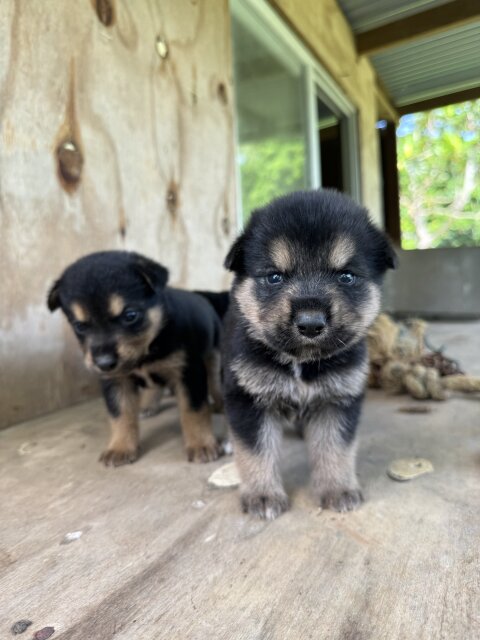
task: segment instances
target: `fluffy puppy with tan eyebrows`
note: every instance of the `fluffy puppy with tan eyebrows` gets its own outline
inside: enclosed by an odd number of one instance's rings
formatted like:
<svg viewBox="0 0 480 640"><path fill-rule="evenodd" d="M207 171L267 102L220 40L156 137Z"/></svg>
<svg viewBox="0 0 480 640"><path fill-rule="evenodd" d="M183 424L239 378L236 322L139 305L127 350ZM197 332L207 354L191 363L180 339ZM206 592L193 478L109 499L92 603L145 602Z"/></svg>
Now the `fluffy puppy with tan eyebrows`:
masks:
<svg viewBox="0 0 480 640"><path fill-rule="evenodd" d="M241 501L244 512L272 520L288 508L288 498L282 484L278 462L283 426L290 424L300 425L307 441L311 466L313 492L318 505L338 511L357 509L363 499L355 471L356 435L368 373L368 364L365 337L380 309L380 286L386 270L395 266L395 254L387 238L369 219L367 211L342 194L328 190L292 193L254 211L245 230L233 245L224 265L235 274L229 310L226 317L223 352L225 409L232 428L236 461L241 477Z"/></svg>

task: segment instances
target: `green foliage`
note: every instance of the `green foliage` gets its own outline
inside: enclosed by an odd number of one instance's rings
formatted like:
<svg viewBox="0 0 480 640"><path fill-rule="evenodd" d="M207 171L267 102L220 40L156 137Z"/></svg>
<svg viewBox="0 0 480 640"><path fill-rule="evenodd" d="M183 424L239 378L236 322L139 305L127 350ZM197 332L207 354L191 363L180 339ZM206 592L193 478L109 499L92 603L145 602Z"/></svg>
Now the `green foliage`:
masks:
<svg viewBox="0 0 480 640"><path fill-rule="evenodd" d="M298 137L280 138L275 137L253 142L244 143L240 145L240 162L243 210L244 220L247 220L252 210L267 203L273 198L291 191L304 188L306 183L306 153L304 140Z"/></svg>
<svg viewBox="0 0 480 640"><path fill-rule="evenodd" d="M402 247L408 249L480 245L480 100L476 100L403 117L397 132L398 165L399 169Z"/></svg>

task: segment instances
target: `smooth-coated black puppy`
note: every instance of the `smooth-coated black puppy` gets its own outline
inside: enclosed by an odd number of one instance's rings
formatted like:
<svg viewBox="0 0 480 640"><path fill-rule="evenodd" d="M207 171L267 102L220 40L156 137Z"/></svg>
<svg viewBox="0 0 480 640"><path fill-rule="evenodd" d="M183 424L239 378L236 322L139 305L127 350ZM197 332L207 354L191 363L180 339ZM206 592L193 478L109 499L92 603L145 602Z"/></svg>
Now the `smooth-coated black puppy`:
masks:
<svg viewBox="0 0 480 640"><path fill-rule="evenodd" d="M369 220L367 212L346 196L334 191L320 190L287 195L254 212L244 232L233 244L224 265L235 274L230 305L226 317L223 355L225 408L232 430L235 458L241 477L241 498L244 511L268 519L276 517L288 508L288 500L279 474L278 461L283 425L301 423L308 444L314 495L321 506L339 511L353 510L363 501L355 470L355 435L368 374L368 364L365 337L379 310L381 281L386 270L395 266L395 254L387 238Z"/></svg>
<svg viewBox="0 0 480 640"><path fill-rule="evenodd" d="M138 416L142 391L157 385L173 388L178 401L183 437L189 461L206 462L217 459L221 452L212 430L209 393L217 406L221 406L219 342L222 322L214 307L217 299L214 293L212 300L196 293L167 287L168 272L165 267L137 253L124 251L106 251L88 255L73 263L54 284L48 295L48 307L52 312L61 307L79 340L87 367L99 374L104 397L110 418L111 440L99 459L109 466L116 466L135 461L139 452Z"/></svg>

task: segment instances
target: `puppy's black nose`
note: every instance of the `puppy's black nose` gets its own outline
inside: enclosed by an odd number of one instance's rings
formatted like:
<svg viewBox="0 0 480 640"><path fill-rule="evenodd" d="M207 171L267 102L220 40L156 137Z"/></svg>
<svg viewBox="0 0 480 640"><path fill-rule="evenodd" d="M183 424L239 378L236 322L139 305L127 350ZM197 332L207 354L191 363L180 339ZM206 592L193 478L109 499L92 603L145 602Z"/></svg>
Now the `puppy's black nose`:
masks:
<svg viewBox="0 0 480 640"><path fill-rule="evenodd" d="M94 357L94 362L97 368L104 372L112 371L116 367L117 363L117 357L113 354L101 354Z"/></svg>
<svg viewBox="0 0 480 640"><path fill-rule="evenodd" d="M324 329L327 325L326 317L324 313L317 311L301 311L296 314L294 322L300 333L306 337L312 338L318 336Z"/></svg>

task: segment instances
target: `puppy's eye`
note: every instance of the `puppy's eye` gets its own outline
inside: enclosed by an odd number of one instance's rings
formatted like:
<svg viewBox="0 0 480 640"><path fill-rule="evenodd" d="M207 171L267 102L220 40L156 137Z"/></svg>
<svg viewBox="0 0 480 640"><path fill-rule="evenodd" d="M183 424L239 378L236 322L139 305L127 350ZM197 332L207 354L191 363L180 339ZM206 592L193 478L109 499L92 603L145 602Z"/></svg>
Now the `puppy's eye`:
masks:
<svg viewBox="0 0 480 640"><path fill-rule="evenodd" d="M121 317L123 324L128 326L132 325L136 323L140 320L142 316L141 312L135 309L131 309L127 308L123 312Z"/></svg>
<svg viewBox="0 0 480 640"><path fill-rule="evenodd" d="M339 274L338 274L337 278L339 283L345 285L353 285L356 281L356 277L353 273L349 271L346 271Z"/></svg>
<svg viewBox="0 0 480 640"><path fill-rule="evenodd" d="M80 336L85 334L88 329L88 324L84 322L76 321L75 320L72 324L74 330L76 334Z"/></svg>
<svg viewBox="0 0 480 640"><path fill-rule="evenodd" d="M282 283L283 281L283 276L281 273L275 272L277 273L272 273L267 276L266 275L266 280L267 284L272 285L278 285Z"/></svg>

